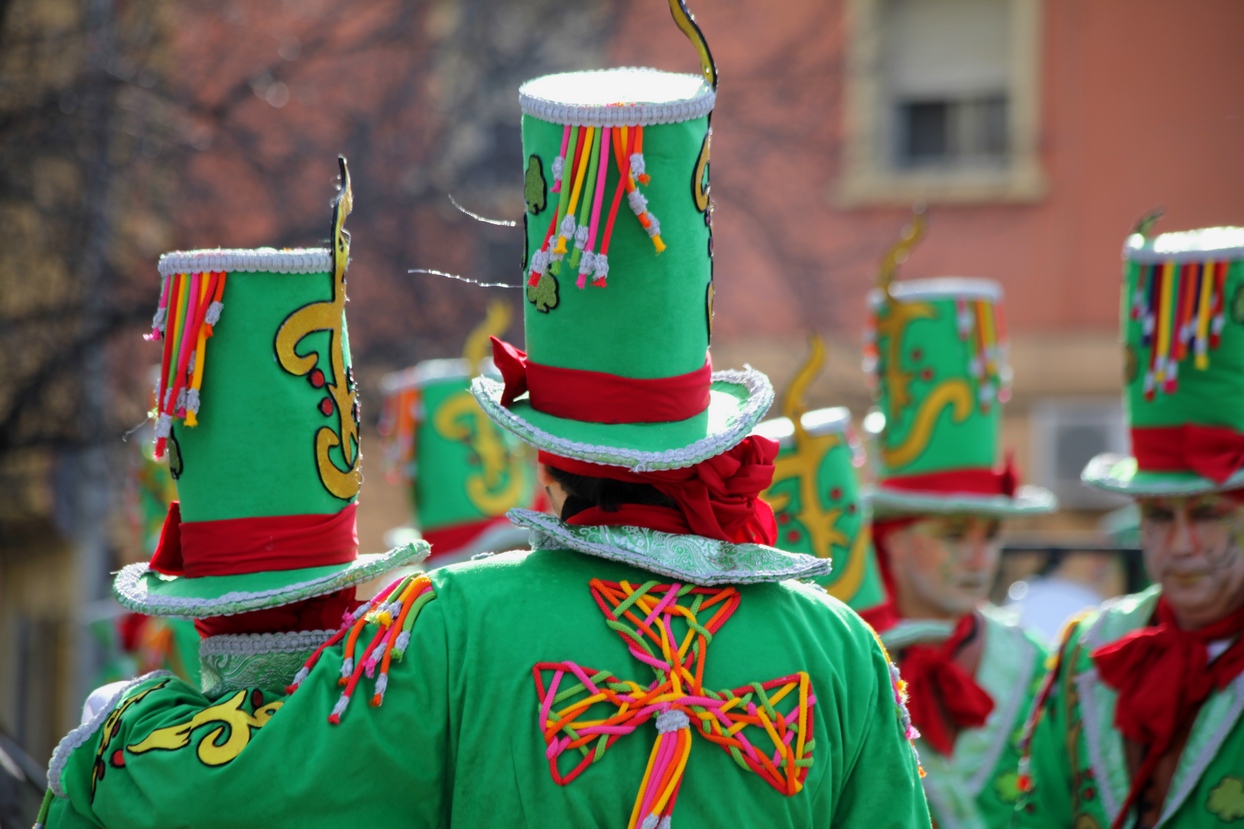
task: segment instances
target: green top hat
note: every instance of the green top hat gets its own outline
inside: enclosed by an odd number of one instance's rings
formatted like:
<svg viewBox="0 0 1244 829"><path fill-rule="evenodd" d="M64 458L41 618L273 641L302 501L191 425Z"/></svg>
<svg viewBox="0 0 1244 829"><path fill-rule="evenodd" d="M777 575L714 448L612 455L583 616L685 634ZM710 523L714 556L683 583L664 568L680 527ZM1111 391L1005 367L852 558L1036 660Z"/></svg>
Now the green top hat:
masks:
<svg viewBox="0 0 1244 829"><path fill-rule="evenodd" d="M883 268L882 286L870 296L872 319L867 359L877 384L879 408L886 421L879 440L878 483L870 495L875 514L968 513L1002 516L1053 511L1057 502L1049 490L1019 485L1009 462L1000 467L999 437L1002 405L1009 397L1010 374L999 284L985 279L943 278L892 283L889 279L898 260L895 251L905 253L921 234L922 220L919 215L911 233L889 256Z"/></svg>
<svg viewBox="0 0 1244 829"><path fill-rule="evenodd" d="M201 618L271 608L340 590L427 555L427 543L414 543L382 554L358 555L354 510L361 481L357 404L344 315L348 235L342 226L352 204L348 173L341 159L342 189L333 206L332 249L208 250L166 254L159 261L164 285L151 339L162 341L164 356L156 400L156 457L167 456L180 500L169 510L159 548L150 564L129 565L117 575L113 590L124 606L146 614Z"/></svg>
<svg viewBox="0 0 1244 829"><path fill-rule="evenodd" d="M762 496L773 508L778 526L778 545L781 549L832 559L833 572L815 580L831 594L859 611L880 604L885 598L873 553L867 506L863 500L857 470L863 463L862 446L852 431L850 413L844 407L805 411L802 401L807 388L823 364L824 346L819 338L812 339L812 355L792 382L783 405L784 417L763 421L754 431L780 443L773 483Z"/></svg>
<svg viewBox="0 0 1244 829"><path fill-rule="evenodd" d="M485 357L491 333L501 334L509 321L509 307L499 302L489 306L487 319L468 337L464 358L424 361L407 370L388 375L382 380L386 398L381 424L387 464L408 486L417 530L407 527L390 531L390 540L421 537L432 545L431 564L446 564L480 552L508 550L525 545L530 531L511 524L504 514L513 507L532 507L536 497L534 461L525 445L497 427L485 416L469 390L471 377L492 368Z"/></svg>
<svg viewBox="0 0 1244 829"><path fill-rule="evenodd" d="M773 401L768 379L754 370L713 372L707 354L712 328L713 281L708 166L716 74L708 50L693 23L671 2L677 20L701 53L704 77L632 68L553 75L532 80L520 89L526 181L526 354L498 341L493 357L506 383L479 377L472 386L486 414L524 440L561 457L640 470L687 468L741 443Z"/></svg>
<svg viewBox="0 0 1244 829"><path fill-rule="evenodd" d="M1081 475L1084 482L1098 488L1129 495L1189 495L1244 487L1244 327L1244 228L1218 227L1148 237L1136 232L1125 242L1122 311L1122 337L1125 351L1124 402L1131 430L1132 456L1100 455L1091 460Z"/></svg>

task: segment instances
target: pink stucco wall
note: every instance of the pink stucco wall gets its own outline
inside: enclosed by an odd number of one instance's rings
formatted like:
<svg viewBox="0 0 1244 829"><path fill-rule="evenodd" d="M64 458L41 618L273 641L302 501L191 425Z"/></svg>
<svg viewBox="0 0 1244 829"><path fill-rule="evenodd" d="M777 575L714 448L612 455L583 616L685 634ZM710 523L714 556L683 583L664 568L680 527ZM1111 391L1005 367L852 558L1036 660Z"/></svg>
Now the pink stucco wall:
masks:
<svg viewBox="0 0 1244 829"><path fill-rule="evenodd" d="M1040 148L1048 195L1033 204L930 205L930 234L901 273L905 278L954 274L994 277L1005 284L1011 330L1032 335L1063 331L1112 328L1117 322L1119 250L1135 219L1158 204L1168 209L1159 231L1217 224L1244 224L1244 7L1238 0L1045 0L1042 13ZM905 211L885 208L838 209L831 199L840 156L843 22L841 0L719 0L694 5L717 58L723 79L714 120L713 176L718 281L718 330L723 338L789 335L795 329L817 328L841 336L860 328L863 299L878 260L906 219ZM695 57L655 0L646 0L643 8L632 8L614 40L613 61L695 72Z"/></svg>

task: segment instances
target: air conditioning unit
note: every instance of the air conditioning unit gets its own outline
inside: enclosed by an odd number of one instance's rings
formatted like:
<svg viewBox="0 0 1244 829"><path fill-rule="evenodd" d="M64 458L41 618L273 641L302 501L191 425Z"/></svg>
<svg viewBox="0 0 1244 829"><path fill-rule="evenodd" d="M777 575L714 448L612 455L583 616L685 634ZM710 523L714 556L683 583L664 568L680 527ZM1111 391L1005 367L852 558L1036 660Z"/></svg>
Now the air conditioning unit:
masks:
<svg viewBox="0 0 1244 829"><path fill-rule="evenodd" d="M1030 472L1032 482L1049 488L1056 494L1063 508L1080 509L1111 509L1128 502L1127 498L1087 487L1080 480L1081 471L1093 456L1105 452L1124 454L1129 452L1129 442L1121 403L1116 399L1049 399L1036 404L1031 411L1030 432L1031 441Z"/></svg>

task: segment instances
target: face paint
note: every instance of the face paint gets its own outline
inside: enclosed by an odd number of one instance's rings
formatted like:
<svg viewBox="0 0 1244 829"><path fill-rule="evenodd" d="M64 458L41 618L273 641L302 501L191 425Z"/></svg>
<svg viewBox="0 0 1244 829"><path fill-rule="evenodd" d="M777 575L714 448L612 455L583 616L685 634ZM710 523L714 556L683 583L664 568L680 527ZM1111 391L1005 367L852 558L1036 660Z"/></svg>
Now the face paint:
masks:
<svg viewBox="0 0 1244 829"><path fill-rule="evenodd" d="M1181 626L1187 628L1201 627L1223 617L1244 604L1244 505L1238 498L1218 492L1188 497L1159 497L1138 499L1141 515L1141 542L1146 570L1153 581L1159 583Z"/></svg>
<svg viewBox="0 0 1244 829"><path fill-rule="evenodd" d="M999 521L978 516L955 515L922 519L890 534L886 544L894 577L896 596L900 613L907 618L957 618L973 610L985 600L996 576L1000 555L998 538L1000 527Z"/></svg>

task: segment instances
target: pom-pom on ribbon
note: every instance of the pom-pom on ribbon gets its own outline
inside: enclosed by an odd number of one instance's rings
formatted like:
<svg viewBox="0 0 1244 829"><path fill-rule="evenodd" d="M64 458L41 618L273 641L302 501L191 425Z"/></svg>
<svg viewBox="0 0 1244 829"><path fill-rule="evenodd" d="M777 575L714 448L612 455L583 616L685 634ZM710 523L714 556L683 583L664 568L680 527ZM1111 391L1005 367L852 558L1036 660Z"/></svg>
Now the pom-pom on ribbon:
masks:
<svg viewBox="0 0 1244 829"><path fill-rule="evenodd" d="M567 242L575 236L576 228L576 221L574 216L568 214L562 220L559 230L559 234L553 249L553 260L560 260L567 252Z"/></svg>
<svg viewBox="0 0 1244 829"><path fill-rule="evenodd" d="M554 181L552 192L559 193L563 177L565 162L564 156L560 155L554 159L552 166L552 173Z"/></svg>
<svg viewBox="0 0 1244 829"><path fill-rule="evenodd" d="M223 303L215 301L210 304L205 317L205 323L209 326L215 326L219 322L223 309Z"/></svg>
<svg viewBox="0 0 1244 829"><path fill-rule="evenodd" d="M645 161L642 153L635 153L630 156L630 161L631 171L639 183L646 184L650 183L650 177L646 174Z"/></svg>
<svg viewBox="0 0 1244 829"><path fill-rule="evenodd" d="M550 260L550 252L542 250L533 254L531 262L531 273L537 275L543 275L547 270Z"/></svg>
<svg viewBox="0 0 1244 829"><path fill-rule="evenodd" d="M589 276L593 273L596 255L589 251L584 252L580 261L578 276L576 283L578 288L583 289Z"/></svg>
<svg viewBox="0 0 1244 829"><path fill-rule="evenodd" d="M197 425L193 417L198 413L200 406L200 393L198 389L192 388L187 391L186 406L187 414L186 421L186 425L192 427Z"/></svg>
<svg viewBox="0 0 1244 829"><path fill-rule="evenodd" d="M593 284L601 287L605 287L609 271L609 262L606 254L601 253L594 256L593 267Z"/></svg>
<svg viewBox="0 0 1244 829"><path fill-rule="evenodd" d="M167 320L167 308L159 307L153 317L151 334L146 337L149 341L156 341L160 340L165 328Z"/></svg>
<svg viewBox="0 0 1244 829"><path fill-rule="evenodd" d="M641 191L637 189L629 192L627 196L628 203L632 211L638 216L646 212L648 203L646 198Z"/></svg>

